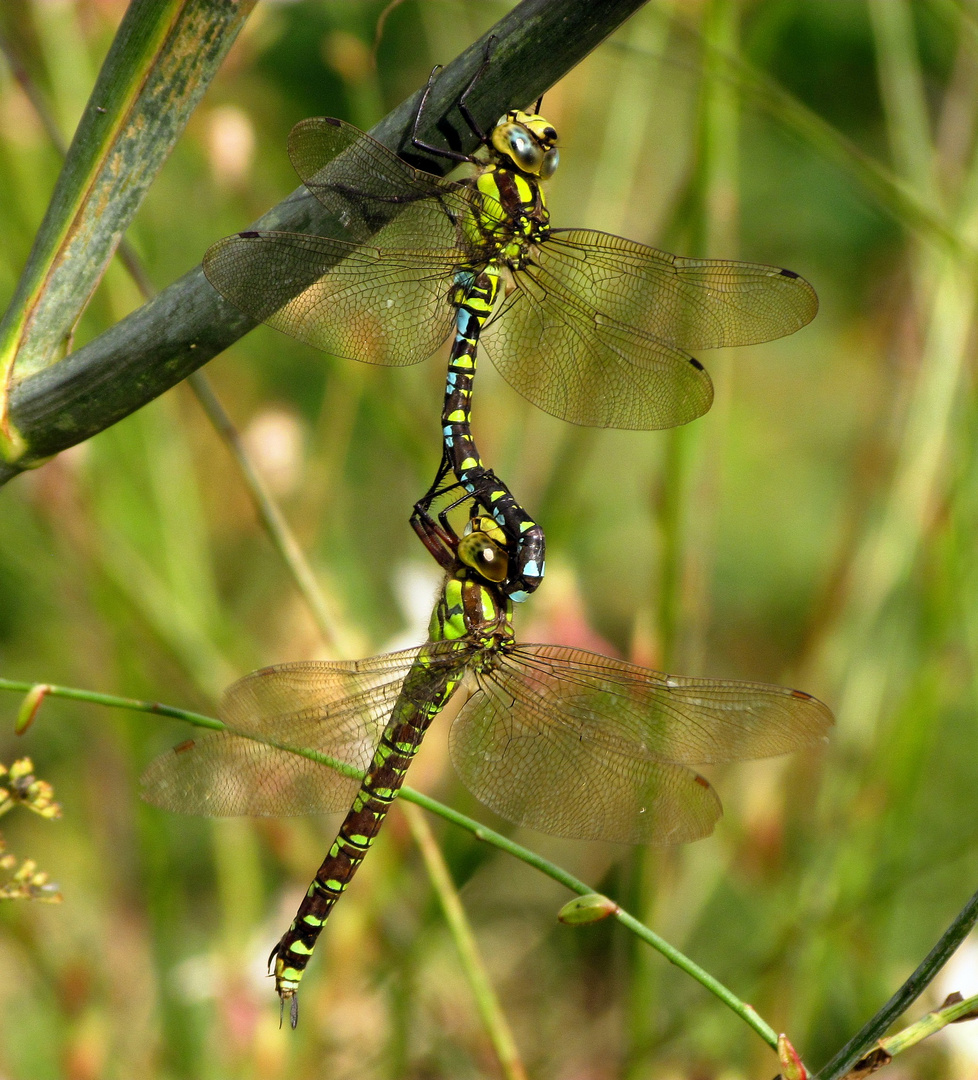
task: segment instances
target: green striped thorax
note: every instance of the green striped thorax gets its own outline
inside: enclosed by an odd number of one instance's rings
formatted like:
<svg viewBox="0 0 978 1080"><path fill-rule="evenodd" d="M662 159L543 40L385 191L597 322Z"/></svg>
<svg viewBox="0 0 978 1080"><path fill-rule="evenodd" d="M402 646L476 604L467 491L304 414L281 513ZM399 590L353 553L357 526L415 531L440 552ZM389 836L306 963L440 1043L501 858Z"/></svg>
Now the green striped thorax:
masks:
<svg viewBox="0 0 978 1080"><path fill-rule="evenodd" d="M446 581L443 593L432 615L429 633L430 641L466 639L470 644L486 647L513 640L512 619L512 604L497 586L505 581L508 571L508 560L505 535L493 519L485 516L471 518L458 544L456 568Z"/></svg>
<svg viewBox="0 0 978 1080"><path fill-rule="evenodd" d="M475 187L490 200L480 215L478 229L493 234L499 244L499 255L518 269L526 263L526 245L545 240L549 234L549 214L540 182L552 176L558 164L557 133L552 124L540 115L511 109L497 123L491 133L487 150L488 158L475 179ZM481 243L482 235L472 238Z"/></svg>

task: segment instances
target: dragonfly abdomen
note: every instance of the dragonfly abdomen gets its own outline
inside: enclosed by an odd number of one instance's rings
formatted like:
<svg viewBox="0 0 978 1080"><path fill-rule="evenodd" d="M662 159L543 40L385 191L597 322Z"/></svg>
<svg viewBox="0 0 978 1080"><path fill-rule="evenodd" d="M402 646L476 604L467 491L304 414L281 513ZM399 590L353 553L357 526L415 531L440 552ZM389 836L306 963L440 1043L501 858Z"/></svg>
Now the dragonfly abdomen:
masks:
<svg viewBox="0 0 978 1080"><path fill-rule="evenodd" d="M523 602L543 578L545 542L543 530L522 509L505 484L483 465L471 431L471 401L480 331L492 311L499 289L499 272L491 265L476 275L460 274L457 279L459 298L456 319L456 334L449 362L442 419L444 446L456 477L465 490L473 494L515 544L516 553L506 591L513 602Z"/></svg>
<svg viewBox="0 0 978 1080"><path fill-rule="evenodd" d="M304 898L292 923L272 952L277 991L283 1002L290 999L290 1022L294 1028L297 1021L297 990L318 938L333 906L348 886L380 830L389 809L403 784L406 773L432 720L443 708L459 684L464 670L462 665L432 668L423 649L408 675L354 802Z"/></svg>

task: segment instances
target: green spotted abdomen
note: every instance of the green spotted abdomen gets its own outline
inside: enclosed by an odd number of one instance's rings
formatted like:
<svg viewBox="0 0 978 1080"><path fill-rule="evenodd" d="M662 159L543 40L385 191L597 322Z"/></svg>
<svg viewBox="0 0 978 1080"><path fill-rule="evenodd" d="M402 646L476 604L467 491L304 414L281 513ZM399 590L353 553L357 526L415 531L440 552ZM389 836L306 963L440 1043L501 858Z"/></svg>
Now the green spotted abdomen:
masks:
<svg viewBox="0 0 978 1080"><path fill-rule="evenodd" d="M464 663L460 658L459 665L445 665L443 654L437 667L432 668L428 652L423 648L407 677L362 784L335 840L309 888L291 925L274 949L276 988L282 999L292 999L292 1025L296 1021L295 993L323 926L334 904L349 884L379 831L389 808L401 788L408 768L423 739L426 729L457 688L464 674Z"/></svg>

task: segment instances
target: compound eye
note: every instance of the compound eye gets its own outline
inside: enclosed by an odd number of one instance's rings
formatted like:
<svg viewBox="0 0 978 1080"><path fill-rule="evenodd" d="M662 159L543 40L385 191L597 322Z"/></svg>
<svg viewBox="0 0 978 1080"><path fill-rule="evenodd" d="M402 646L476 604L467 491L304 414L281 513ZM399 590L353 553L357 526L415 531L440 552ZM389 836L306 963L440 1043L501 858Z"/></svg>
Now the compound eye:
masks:
<svg viewBox="0 0 978 1080"><path fill-rule="evenodd" d="M508 573L508 556L506 551L481 532L473 532L462 537L458 545L457 553L460 561L475 571L488 581L495 583L503 583Z"/></svg>
<svg viewBox="0 0 978 1080"><path fill-rule="evenodd" d="M559 153L556 148L552 148L545 153L539 169L539 175L541 179L546 180L552 177L557 168L559 161Z"/></svg>
<svg viewBox="0 0 978 1080"><path fill-rule="evenodd" d="M510 155L521 170L534 174L539 170L543 157L543 152L539 145L522 129L514 128L509 135L508 142Z"/></svg>

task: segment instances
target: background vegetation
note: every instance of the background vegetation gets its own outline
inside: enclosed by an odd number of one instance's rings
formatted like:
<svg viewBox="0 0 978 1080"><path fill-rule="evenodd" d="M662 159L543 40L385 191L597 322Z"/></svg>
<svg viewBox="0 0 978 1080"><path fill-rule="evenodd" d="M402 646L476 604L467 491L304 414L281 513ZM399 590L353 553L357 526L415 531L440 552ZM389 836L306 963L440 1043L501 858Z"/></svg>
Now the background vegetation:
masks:
<svg viewBox="0 0 978 1080"><path fill-rule="evenodd" d="M713 412L683 432L643 434L578 430L536 412L484 365L475 419L483 453L548 530L548 581L519 617L523 639L582 644L681 673L779 680L815 693L835 708L840 726L824 751L715 774L727 811L712 839L660 854L526 836L519 838L622 902L756 1006L816 1066L828 1058L907 976L976 887L978 701L978 409L972 375L978 187L978 7L948 0L849 2L653 2L547 95L545 111L560 131L562 164L549 192L555 223L608 229L671 250L775 262L809 277L823 302L815 324L784 342L702 357L718 385ZM0 1077L477 1077L497 1069L418 851L398 810L334 919L304 982L299 1031L282 1031L264 965L333 833L336 820L206 821L170 816L138 802L138 775L155 754L188 735L179 723L48 699L26 737L12 735L17 698L0 699L0 762L28 752L65 807L60 822L15 813L3 821L8 848L50 870L66 898L61 907L9 902L0 907ZM139 413L0 491L0 676L89 687L210 712L223 685L251 668L281 659L364 655L420 639L436 577L405 519L436 466L443 363L395 372L329 359L261 327L206 369L314 566L337 625L326 644L257 522L236 468L190 391L181 385ZM304 115L336 115L367 128L507 10L489 0L410 0L389 10L369 0L259 4L127 234L159 287L195 265L210 242L249 223L296 184L284 149L287 129ZM437 822L436 830L530 1075L559 1078L769 1077L771 1053L715 999L609 923L571 931L552 917L568 894L524 866ZM11 37L64 131L72 131L125 6L118 0L17 0ZM12 293L59 169L59 159L10 69L0 64L0 298ZM964 1024L899 1060L902 1077L972 1078L978 1070L977 1034ZM434 727L410 782L489 821L451 775L443 725ZM79 345L140 303L127 273L113 263L75 334ZM978 945L966 944L923 1005L978 990Z"/></svg>

